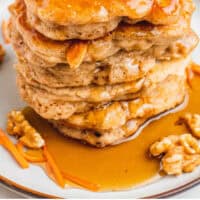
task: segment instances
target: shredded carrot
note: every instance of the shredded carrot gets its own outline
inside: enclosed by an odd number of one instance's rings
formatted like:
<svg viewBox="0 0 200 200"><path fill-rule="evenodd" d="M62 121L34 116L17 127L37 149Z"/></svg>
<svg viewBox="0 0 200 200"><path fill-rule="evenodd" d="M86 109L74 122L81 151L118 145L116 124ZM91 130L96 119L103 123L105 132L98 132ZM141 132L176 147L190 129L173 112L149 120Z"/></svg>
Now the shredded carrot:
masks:
<svg viewBox="0 0 200 200"><path fill-rule="evenodd" d="M193 72L199 75L200 75L200 66L197 64L193 63L191 68Z"/></svg>
<svg viewBox="0 0 200 200"><path fill-rule="evenodd" d="M60 171L54 160L51 155L48 151L45 145L44 150L44 154L46 158L47 162L47 174L48 173L50 174L50 172L49 172L51 170L52 171L56 180L60 186L64 187L65 183L65 179L66 179L76 184L93 191L97 191L99 188L99 186L98 185L85 180L79 178L69 174L65 172L60 172ZM51 169L49 170L48 169Z"/></svg>
<svg viewBox="0 0 200 200"><path fill-rule="evenodd" d="M55 179L60 186L64 188L65 184L65 180L62 175L59 169L50 153L48 151L46 147L47 146L44 146L43 151L44 155L49 166L52 171L52 172L54 175Z"/></svg>
<svg viewBox="0 0 200 200"><path fill-rule="evenodd" d="M99 190L99 186L98 185L82 179L64 172L61 173L59 169L51 155L48 151L46 147L46 145L43 149L43 154L45 158L43 158L35 156L28 155L24 150L24 145L20 142L17 143L16 146L11 142L4 132L0 129L0 144L2 144L13 156L23 169L24 168L28 168L29 166L28 161L36 163L43 162L47 161L46 165L48 170L47 171L50 175L50 169L55 179L60 186L64 188L65 184L65 179L66 179L76 184L93 191L97 191Z"/></svg>
<svg viewBox="0 0 200 200"><path fill-rule="evenodd" d="M2 30L2 33L3 39L6 44L9 44L10 42L10 40L8 36L7 35L6 30L7 32L7 27L8 23L3 20L2 23L2 28L1 26Z"/></svg>
<svg viewBox="0 0 200 200"><path fill-rule="evenodd" d="M192 80L194 76L194 74L191 68L186 68L187 82L190 88L192 88Z"/></svg>
<svg viewBox="0 0 200 200"><path fill-rule="evenodd" d="M50 177L52 177L52 171L50 167L48 162L46 162L45 165L45 169L47 173L49 176Z"/></svg>
<svg viewBox="0 0 200 200"><path fill-rule="evenodd" d="M98 191L99 189L99 185L90 182L79 178L69 174L65 172L62 172L63 175L65 179L66 179L74 183L90 190L94 191Z"/></svg>
<svg viewBox="0 0 200 200"><path fill-rule="evenodd" d="M33 156L29 155L23 150L24 146L21 142L18 142L16 145L16 147L20 153L26 160L30 162L35 163L45 162L44 156L43 158L41 157Z"/></svg>
<svg viewBox="0 0 200 200"><path fill-rule="evenodd" d="M0 141L2 142L0 142L11 154L16 160L22 168L28 168L29 166L29 164L24 158L18 151L14 144L13 144L3 131L0 128Z"/></svg>

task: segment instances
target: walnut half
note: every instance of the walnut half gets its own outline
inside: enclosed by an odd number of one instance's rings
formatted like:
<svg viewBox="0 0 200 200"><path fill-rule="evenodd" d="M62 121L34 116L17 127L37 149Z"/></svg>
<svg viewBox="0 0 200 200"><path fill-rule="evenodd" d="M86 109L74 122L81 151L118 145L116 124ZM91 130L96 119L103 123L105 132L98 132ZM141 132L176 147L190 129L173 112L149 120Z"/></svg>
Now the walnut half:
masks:
<svg viewBox="0 0 200 200"><path fill-rule="evenodd" d="M167 174L170 175L179 175L183 173L184 172L190 172L194 170L199 164L200 166L200 147L196 138L194 138L191 134L187 133L186 134L178 135L171 135L167 137L162 138L161 140L154 143L150 146L150 153L154 156L162 156L161 160L162 166L163 171Z"/></svg>
<svg viewBox="0 0 200 200"><path fill-rule="evenodd" d="M30 148L40 148L44 146L45 142L41 136L30 124L25 118L22 112L20 111L12 111L8 114L7 129L8 133L11 135L13 135L19 137L19 140L26 146Z"/></svg>

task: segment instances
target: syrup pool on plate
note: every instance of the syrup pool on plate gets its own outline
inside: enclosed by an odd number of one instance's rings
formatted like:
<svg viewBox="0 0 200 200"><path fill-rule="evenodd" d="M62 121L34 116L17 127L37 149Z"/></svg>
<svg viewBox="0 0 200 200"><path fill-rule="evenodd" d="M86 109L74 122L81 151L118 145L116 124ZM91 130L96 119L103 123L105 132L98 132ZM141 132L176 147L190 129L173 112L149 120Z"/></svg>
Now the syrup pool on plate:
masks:
<svg viewBox="0 0 200 200"><path fill-rule="evenodd" d="M46 142L48 148L51 154L54 158L58 166L62 172L66 172L96 184L100 185L100 190L104 191L107 190L118 190L127 189L146 182L154 178L158 175L160 165L158 160L149 158L148 149L153 142L164 136L175 134L179 134L187 132L187 129L182 125L176 125L175 123L185 112L200 113L200 76L196 76L192 81L192 88L189 89L189 101L186 106L180 111L165 116L158 120L152 122L145 128L141 132L138 137L130 141L121 144L100 149L83 144L81 142L65 137L60 134L45 120L40 117L30 108L26 108L24 112L26 117L30 122L43 136Z"/></svg>

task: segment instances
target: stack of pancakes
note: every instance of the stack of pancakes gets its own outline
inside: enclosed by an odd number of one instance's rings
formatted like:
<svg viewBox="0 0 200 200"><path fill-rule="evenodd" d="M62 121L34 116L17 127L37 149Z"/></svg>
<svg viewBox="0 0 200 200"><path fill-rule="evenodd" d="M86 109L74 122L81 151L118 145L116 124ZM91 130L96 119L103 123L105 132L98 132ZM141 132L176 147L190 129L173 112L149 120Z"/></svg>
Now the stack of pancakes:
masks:
<svg viewBox="0 0 200 200"><path fill-rule="evenodd" d="M142 124L150 118L175 107L183 102L186 94L186 75L185 70L190 62L190 54L198 42L198 38L190 27L191 16L194 10L193 0L79 0L17 0L10 7L11 17L8 25L9 37L19 60L16 65L17 75L17 81L21 96L38 114L47 119L63 134L81 140L98 147L102 147L116 143L134 134Z"/></svg>

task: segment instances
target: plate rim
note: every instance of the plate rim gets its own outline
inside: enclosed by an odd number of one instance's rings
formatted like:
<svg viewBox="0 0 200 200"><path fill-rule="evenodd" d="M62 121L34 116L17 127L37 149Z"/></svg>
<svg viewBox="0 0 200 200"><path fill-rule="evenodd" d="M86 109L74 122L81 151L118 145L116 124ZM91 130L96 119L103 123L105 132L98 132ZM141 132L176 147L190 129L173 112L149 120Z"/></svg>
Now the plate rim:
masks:
<svg viewBox="0 0 200 200"><path fill-rule="evenodd" d="M58 197L58 196L45 193L37 191L25 186L23 186L1 175L0 176L0 185L1 185L9 190L13 192L18 193L24 196L32 198L43 198L56 199L60 199L69 198L67 197ZM175 188L153 195L141 197L138 198L143 199L150 199L165 198L173 196L181 193L194 187L198 185L200 185L200 176L193 180L186 183Z"/></svg>

